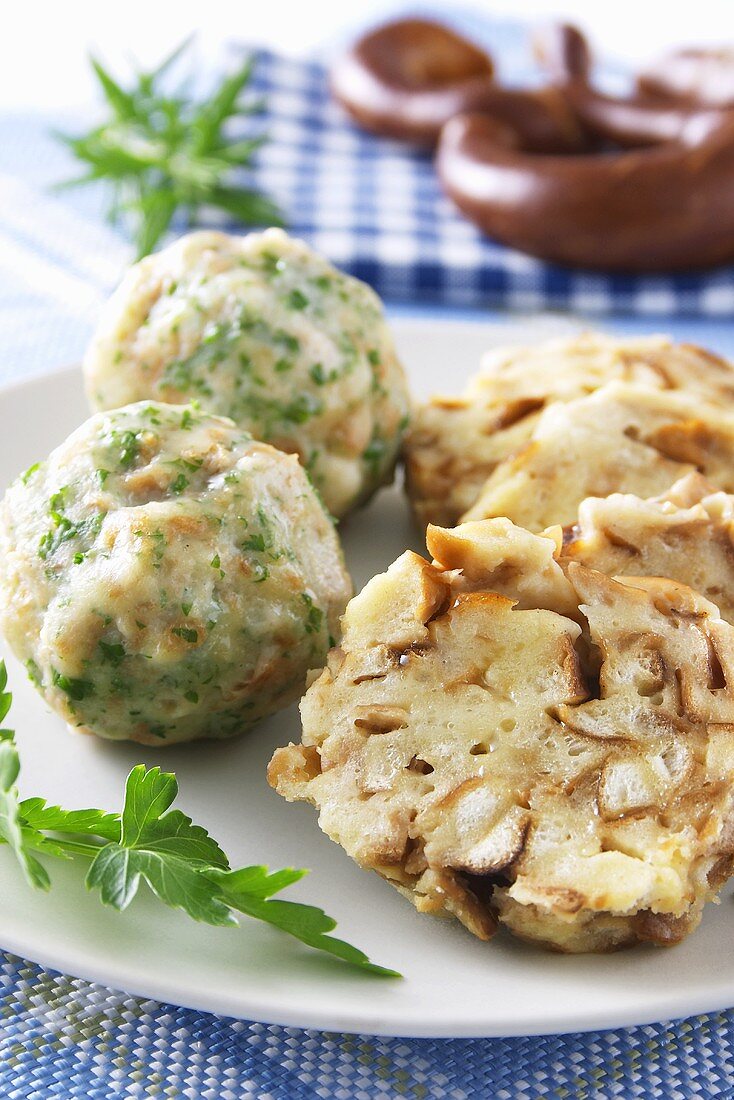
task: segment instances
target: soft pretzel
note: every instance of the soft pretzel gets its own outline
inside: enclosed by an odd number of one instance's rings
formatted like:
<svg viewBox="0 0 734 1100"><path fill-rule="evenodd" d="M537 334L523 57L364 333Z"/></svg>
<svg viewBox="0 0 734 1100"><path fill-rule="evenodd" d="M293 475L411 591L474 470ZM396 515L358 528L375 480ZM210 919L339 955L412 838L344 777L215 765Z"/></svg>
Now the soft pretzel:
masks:
<svg viewBox="0 0 734 1100"><path fill-rule="evenodd" d="M581 126L593 137L629 147L620 151L595 151L562 157L538 154L528 143L520 129L492 112L475 110L452 118L442 130L436 163L444 188L459 208L488 235L539 257L562 264L625 271L666 271L715 265L734 258L734 193L730 185L734 168L734 111L693 102L675 103L636 96L624 98L601 95L588 82L588 55L583 38L575 28L561 27L546 34L540 51L553 79L563 91Z"/></svg>
<svg viewBox="0 0 734 1100"><path fill-rule="evenodd" d="M361 126L378 134L430 147L435 145L444 122L462 112L475 109L484 111L520 130L528 147L537 152L565 152L581 147L586 139L563 94L554 86L530 91L504 88L494 81L492 59L468 40L439 23L417 19L403 19L384 24L360 38L347 53L338 60L331 73L332 91L341 104Z"/></svg>
<svg viewBox="0 0 734 1100"><path fill-rule="evenodd" d="M734 47L719 48L685 48L668 53L646 68L637 78L637 89L644 95L687 102L693 101L714 106L734 106Z"/></svg>

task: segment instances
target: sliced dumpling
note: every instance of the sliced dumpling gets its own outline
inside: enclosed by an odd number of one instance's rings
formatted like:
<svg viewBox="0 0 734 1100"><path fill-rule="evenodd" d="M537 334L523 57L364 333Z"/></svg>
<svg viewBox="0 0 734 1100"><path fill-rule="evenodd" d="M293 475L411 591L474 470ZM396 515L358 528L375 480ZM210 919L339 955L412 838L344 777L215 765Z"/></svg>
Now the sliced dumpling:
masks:
<svg viewBox="0 0 734 1100"><path fill-rule="evenodd" d="M545 408L526 444L518 453L497 466L463 521L503 516L535 532L555 524L574 524L582 499L621 491L647 497L666 491L678 478L699 471L715 486L728 492L734 491L734 413L692 398L690 394L662 391L614 381L589 396L566 403L558 402Z"/></svg>
<svg viewBox="0 0 734 1100"><path fill-rule="evenodd" d="M318 810L321 828L364 868L376 871L425 912L454 916L480 938L489 938L500 923L521 937L565 951L602 951L641 941L676 943L697 925L704 905L732 872L734 836L734 629L722 620L715 606L686 587L664 579L616 580L574 562L564 571L554 560L555 542L498 519L448 530L428 528L433 563L408 552L351 601L344 616L344 639L302 701L303 743L278 749L270 765L269 780L286 799L310 801ZM498 576L521 600L494 591Z"/></svg>
<svg viewBox="0 0 734 1100"><path fill-rule="evenodd" d="M610 575L657 576L672 578L690 586L716 604L727 621L734 624L734 496L716 490L700 475L692 474L676 483L669 491L655 498L643 499L631 494L613 494L606 498L589 498L581 503L577 523L565 530L561 562L578 561Z"/></svg>
<svg viewBox="0 0 734 1100"><path fill-rule="evenodd" d="M530 346L502 347L485 354L480 369L459 396L436 395L416 409L413 424L405 444L408 490L417 519L425 527L429 522L452 526L476 501L485 482L497 465L526 445L544 408L553 401L570 401L589 394L611 381L629 382L667 391L684 391L711 404L730 405L734 402L734 368L729 362L691 344L676 344L662 336L619 339L597 333L586 333L572 338L556 339Z"/></svg>

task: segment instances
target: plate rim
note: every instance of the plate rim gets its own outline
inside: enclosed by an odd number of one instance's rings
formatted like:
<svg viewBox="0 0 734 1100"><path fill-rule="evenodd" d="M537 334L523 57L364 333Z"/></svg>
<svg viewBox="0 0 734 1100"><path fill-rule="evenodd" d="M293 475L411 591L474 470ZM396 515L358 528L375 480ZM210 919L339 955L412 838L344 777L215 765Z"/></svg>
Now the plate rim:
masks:
<svg viewBox="0 0 734 1100"><path fill-rule="evenodd" d="M114 967L98 969L75 965L72 972L67 965L57 962L53 952L46 951L29 953L23 946L22 938L13 940L8 947L3 936L3 950L50 971L104 987L120 994L248 1022L313 1031L337 1032L341 1034L410 1039L430 1039L515 1038L595 1033L658 1024L669 1024L695 1016L725 1011L733 1006L728 999L719 1003L704 996L681 1005L680 998L661 994L644 1013L629 1011L610 1012L585 1010L579 1017L568 1016L569 1023L549 1029L538 1016L520 1030L512 1025L488 1029L486 1025L464 1022L450 1028L443 1024L426 1025L412 1024L407 1031L350 1010L331 1017L318 1010L263 1011L253 1005L252 1010L237 1006L215 995L190 997L168 977L122 985Z"/></svg>
<svg viewBox="0 0 734 1100"><path fill-rule="evenodd" d="M237 1005L228 991L189 987L166 972L148 976L136 974L131 982L126 975L126 965L111 954L108 965L85 961L74 941L59 948L27 943L22 934L1 934L0 942L6 951L57 973L67 975L137 997L156 1000L199 1011L280 1026L378 1036L412 1038L494 1038L583 1033L668 1022L701 1013L718 1012L734 1005L734 987L707 995L705 991L688 991L685 985L658 993L642 1012L633 1005L611 1010L604 1005L564 1012L562 1020L550 1023L541 1016L527 1015L521 1028L516 1024L488 1026L486 1019L476 1023L468 1018L452 1024L424 1016L422 1023L412 1017L404 1024L369 1013L369 995L365 1014L342 1007L331 1015L321 1007L258 1006L247 988L240 988ZM507 328L508 321L478 320L394 317L391 324L396 331L419 330L432 327L484 330ZM6 380L0 384L0 400L46 384L52 379L58 384L66 377L79 379L79 364L55 368L26 378Z"/></svg>

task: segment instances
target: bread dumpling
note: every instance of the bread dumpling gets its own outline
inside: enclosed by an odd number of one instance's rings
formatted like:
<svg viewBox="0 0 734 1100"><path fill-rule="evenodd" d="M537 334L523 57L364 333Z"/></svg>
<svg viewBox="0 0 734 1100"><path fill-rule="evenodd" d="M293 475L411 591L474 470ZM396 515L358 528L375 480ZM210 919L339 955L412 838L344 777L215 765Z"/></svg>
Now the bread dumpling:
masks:
<svg viewBox="0 0 734 1100"><path fill-rule="evenodd" d="M410 409L407 383L377 295L364 283L337 270L325 258L277 228L241 237L206 231L192 233L134 265L106 306L84 360L87 393L94 409L105 410L146 399L177 403L199 402L206 411L229 417L253 436L287 452L297 453L332 514L340 518L368 498L391 477Z"/></svg>
<svg viewBox="0 0 734 1100"><path fill-rule="evenodd" d="M734 368L730 362L691 344L677 344L662 335L619 339L590 331L572 338L554 339L534 345L495 348L484 355L480 368L459 396L436 395L416 408L412 426L405 443L408 493L418 522L424 529L429 522L452 527L475 503L485 482L498 464L526 446L544 408L555 401L567 402L586 396L614 380L666 391L682 391L690 394L692 407L697 400L730 408L734 402Z"/></svg>
<svg viewBox="0 0 734 1100"><path fill-rule="evenodd" d="M471 509L461 519L466 521L503 516L535 532L555 524L574 524L580 503L587 497L603 497L618 491L646 497L663 493L679 478L698 471L718 489L734 492L734 413L701 401L693 401L690 394L662 391L615 381L587 396L568 403L558 402L548 406L541 415L526 446L496 467Z"/></svg>
<svg viewBox="0 0 734 1100"><path fill-rule="evenodd" d="M50 706L76 729L104 737L160 745L200 738L223 738L238 734L301 695L309 668L320 667L339 630L339 619L351 590L335 528L297 460L251 438L230 421L192 408L145 402L93 416L45 460L32 467L10 487L0 508L0 628Z"/></svg>
<svg viewBox="0 0 734 1100"><path fill-rule="evenodd" d="M631 494L616 493L604 498L587 498L580 506L577 522L564 530L561 554L563 562L577 561L610 575L663 576L685 583L716 604L725 620L734 624L734 495L715 490L700 474L689 474L659 496L645 500Z"/></svg>
<svg viewBox="0 0 734 1100"><path fill-rule="evenodd" d="M714 896L734 866L734 632L711 603L682 584L660 579L613 579L574 561L561 568L554 539L527 532L502 519L468 524L453 530L429 527L428 546L433 562L408 551L350 602L345 614L343 644L330 653L327 667L302 699L303 742L277 750L270 764L269 781L287 800L306 800L318 808L320 825L361 867L376 871L424 912L455 917L479 938L489 939L500 924L522 938L567 952L606 951L639 941L674 944L697 926L705 902Z"/></svg>

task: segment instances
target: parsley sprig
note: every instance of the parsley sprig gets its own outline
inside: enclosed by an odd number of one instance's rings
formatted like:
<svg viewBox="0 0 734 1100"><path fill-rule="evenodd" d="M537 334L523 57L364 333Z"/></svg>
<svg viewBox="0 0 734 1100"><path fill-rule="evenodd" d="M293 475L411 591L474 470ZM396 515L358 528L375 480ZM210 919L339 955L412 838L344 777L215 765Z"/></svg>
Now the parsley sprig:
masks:
<svg viewBox="0 0 734 1100"><path fill-rule="evenodd" d="M226 854L208 832L180 810L171 808L179 790L175 775L139 764L128 775L121 814L95 809L66 810L37 797L20 801L16 785L21 763L12 730L0 728L0 842L10 846L30 886L48 890L52 882L40 857L83 857L91 861L86 877L87 888L98 892L101 902L120 911L129 906L144 881L156 897L171 908L182 910L195 920L218 926L236 925L238 913L263 921L307 944L375 976L395 977L399 974L371 962L361 950L331 935L337 923L319 908L272 897L307 874L306 870L289 868L272 872L262 865L231 870ZM4 720L11 706L5 663L0 660L0 723Z"/></svg>
<svg viewBox="0 0 734 1100"><path fill-rule="evenodd" d="M114 188L108 216L113 223L127 218L132 224L138 259L152 251L169 227L176 211L183 209L191 222L202 205L220 208L245 224L266 225L281 224L281 213L270 199L253 189L240 186L232 180L232 170L251 167L252 156L267 139L265 135L233 140L225 132L228 121L258 112L262 103L243 99L252 73L252 59L221 81L208 98L199 102L182 91L171 95L163 90L164 79L189 45L188 39L153 71L137 73L135 83L127 90L93 57L90 62L111 113L107 120L82 136L56 134L88 168L82 176L60 185L66 187L107 180Z"/></svg>

